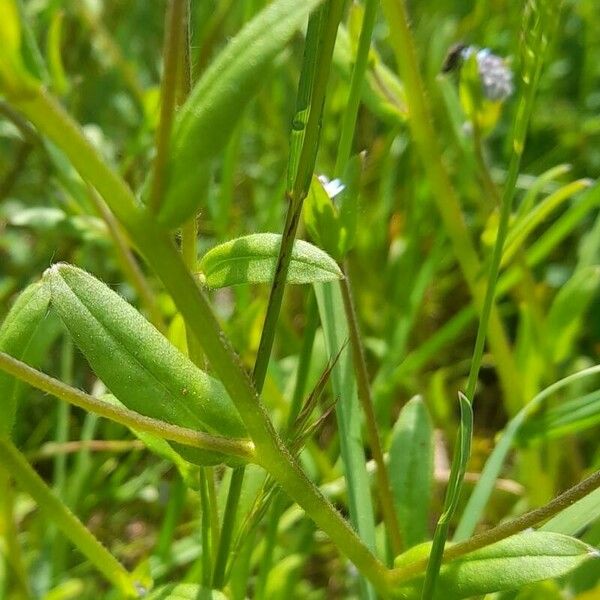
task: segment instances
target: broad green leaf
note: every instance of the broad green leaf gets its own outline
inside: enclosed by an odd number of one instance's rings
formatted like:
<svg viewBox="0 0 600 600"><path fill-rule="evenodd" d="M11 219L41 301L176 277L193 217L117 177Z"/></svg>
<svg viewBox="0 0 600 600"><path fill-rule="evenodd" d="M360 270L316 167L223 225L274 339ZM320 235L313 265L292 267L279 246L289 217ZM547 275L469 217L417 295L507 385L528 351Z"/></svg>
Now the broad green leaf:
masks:
<svg viewBox="0 0 600 600"><path fill-rule="evenodd" d="M227 600L227 597L220 591L207 589L194 584L169 584L158 588L149 594L144 596L145 600Z"/></svg>
<svg viewBox="0 0 600 600"><path fill-rule="evenodd" d="M41 322L45 317L50 299L50 290L44 283L38 282L27 287L18 298L9 312L0 328L0 349L18 359L22 359L25 354L32 339ZM18 380L4 372L0 372L0 434L10 434L16 415L18 389L20 385Z"/></svg>
<svg viewBox="0 0 600 600"><path fill-rule="evenodd" d="M577 535L583 530L600 517L600 489L597 489L586 496L560 512L539 528L543 531L547 531L569 535Z"/></svg>
<svg viewBox="0 0 600 600"><path fill-rule="evenodd" d="M224 149L243 113L244 109L265 81L265 72L296 31L305 25L309 14L322 0L275 0L259 13L229 42L221 53L211 64L192 91L187 101L180 110L174 127L167 171L168 178L163 202L158 219L168 227L176 227L193 215L197 210L209 179L212 160Z"/></svg>
<svg viewBox="0 0 600 600"><path fill-rule="evenodd" d="M206 253L200 262L199 266L207 285L212 288L216 288L247 283L264 283L273 281L281 240L280 234L260 233L238 238L217 246ZM302 240L295 240L287 280L291 284L301 284L335 280L343 277L340 269L336 262L322 250Z"/></svg>
<svg viewBox="0 0 600 600"><path fill-rule="evenodd" d="M513 536L443 565L440 572L434 597L438 600L457 600L499 591L517 589L530 583L563 576L590 558L598 559L598 552L592 547L574 538L555 533L543 532L528 532ZM408 597L418 597L422 581L417 581L405 587Z"/></svg>
<svg viewBox="0 0 600 600"><path fill-rule="evenodd" d="M51 287L51 303L96 374L125 406L142 414L174 424L235 438L244 437L246 432L240 417L221 383L204 373L182 354L130 305L104 284L86 272L67 264L56 264L45 272L44 279ZM216 463L224 459L220 455L174 444L177 451L188 460L199 464Z"/></svg>
<svg viewBox="0 0 600 600"><path fill-rule="evenodd" d="M433 431L430 417L422 398L418 396L410 400L402 409L393 429L389 457L390 480L405 547L409 548L425 540L427 535L428 514L431 501L433 470Z"/></svg>

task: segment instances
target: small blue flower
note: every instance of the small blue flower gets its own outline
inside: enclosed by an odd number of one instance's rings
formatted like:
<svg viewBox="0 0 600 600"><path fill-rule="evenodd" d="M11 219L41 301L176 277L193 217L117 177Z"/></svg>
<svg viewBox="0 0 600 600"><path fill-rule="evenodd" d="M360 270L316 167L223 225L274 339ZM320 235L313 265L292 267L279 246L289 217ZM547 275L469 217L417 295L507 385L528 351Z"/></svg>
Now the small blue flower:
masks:
<svg viewBox="0 0 600 600"><path fill-rule="evenodd" d="M507 66L504 60L500 57L494 54L488 49L478 49L472 46L469 46L462 49L461 53L463 60L466 60L475 53L480 78L484 94L490 101L500 101L504 100L510 96L514 89L512 71Z"/></svg>

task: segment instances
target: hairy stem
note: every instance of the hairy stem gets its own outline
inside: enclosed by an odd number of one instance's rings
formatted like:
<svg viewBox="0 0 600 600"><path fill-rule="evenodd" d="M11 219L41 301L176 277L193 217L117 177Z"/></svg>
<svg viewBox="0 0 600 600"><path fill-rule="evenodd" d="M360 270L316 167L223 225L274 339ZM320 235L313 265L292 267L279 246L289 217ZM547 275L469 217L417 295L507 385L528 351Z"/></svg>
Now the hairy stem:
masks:
<svg viewBox="0 0 600 600"><path fill-rule="evenodd" d="M41 89L34 97L18 101L18 107L42 132L53 140L67 155L82 177L96 188L126 229L146 259L161 279L197 338L214 370L236 405L256 447L256 457L285 490L331 538L337 546L383 594L388 591L387 570L362 542L350 526L306 476L298 463L289 453L275 430L263 405L259 402L254 388L225 334L221 329L201 289L186 268L170 237L136 202L132 193L123 180L108 167L85 138L77 126L52 97Z"/></svg>
<svg viewBox="0 0 600 600"><path fill-rule="evenodd" d="M107 418L136 430L149 433L165 439L201 449L214 451L236 456L245 460L254 460L254 446L250 440L239 440L221 437L174 425L142 415L134 411L122 407L114 406L72 387L37 370L5 353L0 351L0 369L27 383L32 386L80 408Z"/></svg>
<svg viewBox="0 0 600 600"><path fill-rule="evenodd" d="M475 536L467 540L448 547L443 554L443 562L448 562L526 530L552 517L600 487L600 470L560 495L544 506L533 510L523 515ZM413 563L403 568L395 569L391 572L391 579L397 584L410 579L422 573L428 563L425 559Z"/></svg>
<svg viewBox="0 0 600 600"><path fill-rule="evenodd" d="M168 0L165 21L165 32L163 54L163 73L161 83L161 97L160 118L156 134L156 152L152 177L152 184L148 204L151 211L157 213L161 205L165 184L165 176L172 125L174 120L178 85L178 73L181 62L180 58L185 29L183 25L186 12L187 0Z"/></svg>

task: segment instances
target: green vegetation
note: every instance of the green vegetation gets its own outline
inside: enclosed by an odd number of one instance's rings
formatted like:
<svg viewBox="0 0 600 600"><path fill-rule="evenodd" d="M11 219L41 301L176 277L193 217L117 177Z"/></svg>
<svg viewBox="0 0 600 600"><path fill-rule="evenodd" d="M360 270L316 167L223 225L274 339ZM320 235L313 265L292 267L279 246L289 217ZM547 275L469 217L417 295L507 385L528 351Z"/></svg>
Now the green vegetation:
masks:
<svg viewBox="0 0 600 600"><path fill-rule="evenodd" d="M518 7L505 0L406 2L402 0L169 0L143 3L0 0L0 600L143 597L156 600L329 598L488 599L588 599L600 596L600 387L600 192L595 180L599 169L600 48L594 35L600 20L594 1L529 0Z"/></svg>

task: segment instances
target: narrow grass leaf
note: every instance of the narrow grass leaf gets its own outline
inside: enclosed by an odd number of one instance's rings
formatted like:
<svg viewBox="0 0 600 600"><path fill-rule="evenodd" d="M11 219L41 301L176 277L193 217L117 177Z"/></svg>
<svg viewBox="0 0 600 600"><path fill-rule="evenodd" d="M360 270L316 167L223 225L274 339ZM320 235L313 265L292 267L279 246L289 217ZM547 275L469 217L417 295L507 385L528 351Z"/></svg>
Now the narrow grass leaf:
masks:
<svg viewBox="0 0 600 600"><path fill-rule="evenodd" d="M337 400L336 413L340 438L340 449L347 484L348 502L351 522L364 542L372 551L375 547L375 523L371 495L366 491L370 489L361 431L361 414L357 394L352 357L349 346L339 351L348 342L349 334L344 309L341 291L336 283L319 283L314 286L328 353L331 361L339 352L339 357L331 373L333 393ZM361 583L363 598L375 598L375 593L372 587L363 579Z"/></svg>
<svg viewBox="0 0 600 600"><path fill-rule="evenodd" d="M528 213L513 225L507 236L502 257L502 265L505 266L511 260L533 230L537 227L545 220L565 202L577 193L590 187L593 182L588 179L582 179L570 183L562 187L548 196Z"/></svg>
<svg viewBox="0 0 600 600"><path fill-rule="evenodd" d="M173 131L167 174L168 180L163 204L159 213L159 221L170 227L176 227L194 214L200 204L199 191L204 189L209 177L212 160L224 149L242 115L245 108L266 79L265 72L296 31L305 25L308 15L323 0L276 0L260 12L233 38L216 58L193 89L187 101L180 110Z"/></svg>
<svg viewBox="0 0 600 600"><path fill-rule="evenodd" d="M259 233L238 238L217 246L206 253L200 262L199 266L209 288L217 288L248 283L267 283L273 281L282 235L269 233ZM341 270L335 261L324 251L302 240L295 240L287 280L290 284L301 284L336 280L343 277Z"/></svg>
<svg viewBox="0 0 600 600"><path fill-rule="evenodd" d="M539 581L563 576L591 558L598 559L598 553L594 548L574 538L560 534L547 532L525 532L511 537L466 555L461 558L446 564L441 568L434 598L438 600L456 600L506 590L519 589L523 586ZM409 597L418 597L419 582L412 585L412 592L408 592Z"/></svg>
<svg viewBox="0 0 600 600"><path fill-rule="evenodd" d="M595 426L600 423L600 389L583 396L565 402L538 413L527 420L518 435L518 441L524 445L535 441L553 439L580 432Z"/></svg>
<svg viewBox="0 0 600 600"><path fill-rule="evenodd" d="M52 305L96 374L125 406L142 414L174 424L229 437L245 437L245 428L234 406L221 383L200 370L173 346L127 302L101 282L86 272L69 265L59 264L47 270L43 278L51 285ZM178 452L188 460L201 464L220 462L221 455L175 445Z"/></svg>
<svg viewBox="0 0 600 600"><path fill-rule="evenodd" d="M393 429L389 457L390 480L399 521L405 546L409 548L425 540L427 535L428 512L431 502L433 471L433 428L427 408L421 397L417 396L410 400L402 409Z"/></svg>
<svg viewBox="0 0 600 600"><path fill-rule="evenodd" d="M466 505L454 535L453 542L459 542L465 540L471 536L483 514L485 507L493 489L496 480L500 474L505 460L524 422L535 415L540 405L549 397L557 391L562 388L591 376L596 376L600 371L600 366L597 365L568 376L556 382L538 394L520 411L510 420L486 463L479 479Z"/></svg>
<svg viewBox="0 0 600 600"><path fill-rule="evenodd" d="M600 283L600 266L590 266L578 270L559 291L553 301L547 316L545 332L549 340L552 340L552 354L555 361L559 362L568 358L572 353L573 346L584 324L585 314L597 293Z"/></svg>
<svg viewBox="0 0 600 600"><path fill-rule="evenodd" d="M600 489L597 489L586 496L557 514L544 524L540 529L546 531L576 536L596 520L600 518Z"/></svg>
<svg viewBox="0 0 600 600"><path fill-rule="evenodd" d="M50 290L44 283L38 282L27 287L19 296L0 327L0 349L18 359L22 359L26 352L33 337L46 314L50 298ZM17 379L4 372L0 372L0 396L1 400L0 409L0 435L6 435L10 434L16 416L18 391L21 384Z"/></svg>

